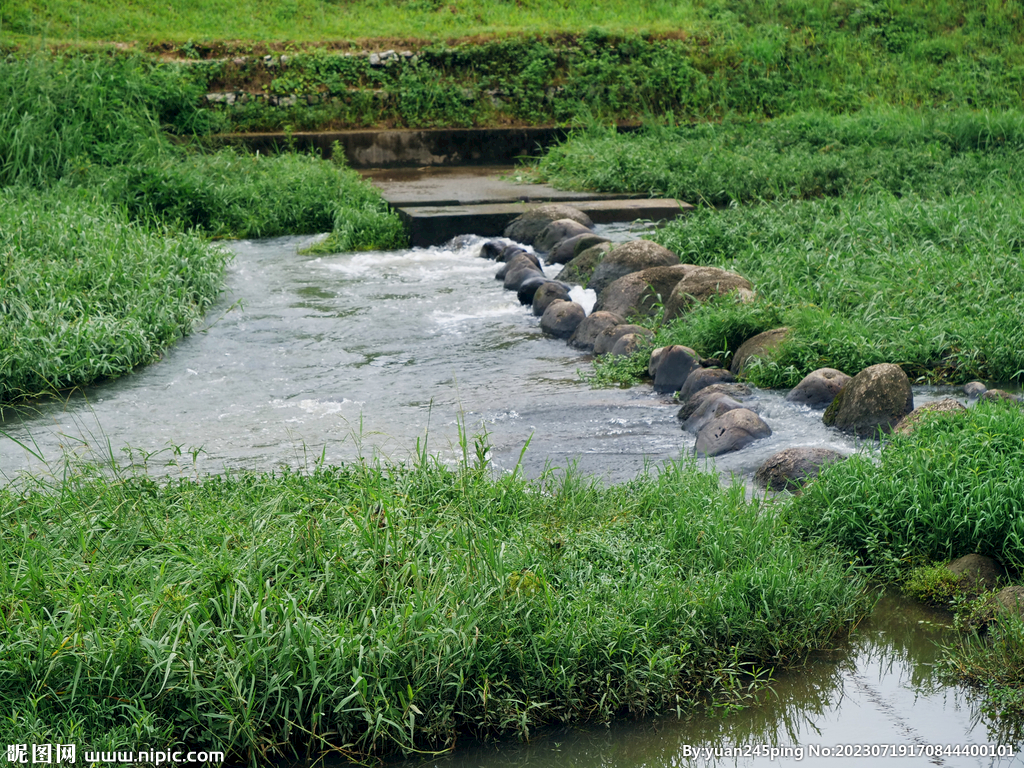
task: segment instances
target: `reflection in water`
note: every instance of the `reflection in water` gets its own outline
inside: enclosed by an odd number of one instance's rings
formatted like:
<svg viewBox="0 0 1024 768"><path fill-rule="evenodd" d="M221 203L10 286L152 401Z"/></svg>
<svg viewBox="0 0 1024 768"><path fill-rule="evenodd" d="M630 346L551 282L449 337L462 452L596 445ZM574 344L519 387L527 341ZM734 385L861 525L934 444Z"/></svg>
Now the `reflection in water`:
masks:
<svg viewBox="0 0 1024 768"><path fill-rule="evenodd" d="M977 693L946 684L936 664L939 656L938 642L949 632L949 615L894 596L886 596L847 642L830 651L819 653L802 667L781 673L754 706L741 711L703 714L680 720L674 717L585 729L561 728L548 731L526 744L504 743L463 747L456 755L397 764L395 768L495 768L564 766L570 768L669 768L675 766L774 766L778 765L877 766L1024 766L1021 757L993 758L921 753L947 744L969 752L971 745L999 746L979 714ZM859 748L915 756L885 757L824 756L825 751L848 746L851 752Z"/></svg>

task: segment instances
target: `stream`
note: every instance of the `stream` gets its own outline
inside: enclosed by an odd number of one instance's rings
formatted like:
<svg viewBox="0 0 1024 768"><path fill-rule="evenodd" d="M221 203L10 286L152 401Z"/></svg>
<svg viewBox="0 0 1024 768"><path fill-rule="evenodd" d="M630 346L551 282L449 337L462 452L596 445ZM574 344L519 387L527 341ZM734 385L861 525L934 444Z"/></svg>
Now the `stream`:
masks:
<svg viewBox="0 0 1024 768"><path fill-rule="evenodd" d="M495 468L508 471L520 464L529 477L567 466L614 483L691 454L695 437L682 432L674 415L679 407L647 385L626 389L593 389L579 379L590 359L543 334L533 313L492 278L497 265L477 256L482 239L462 238L462 246L310 257L297 253L309 237L231 242L234 255L223 296L199 330L167 351L162 360L129 376L54 400L3 411L0 438L0 482L24 473L60 475L63 457L145 462L154 474L182 475L311 466L320 458L335 464L363 457L410 462L423 450L453 462L461 457L460 436L486 436ZM981 745L1014 744L983 716L974 692L941 684L933 663L949 618L890 595L847 643L778 678L759 706L718 716L614 724L611 728L558 730L539 734L527 744L463 745L455 754L426 762L438 766L626 766L824 764L983 766L1024 765L1022 757L981 755ZM773 430L773 436L707 465L746 485L762 460L785 447L810 444L849 453L866 449L856 440L822 426L820 412L786 403L782 392L760 391L754 405ZM973 754L870 757L810 755L813 746L874 744L923 751L929 745L976 745ZM759 744L804 748L790 754L698 756L699 749ZM960 393L952 388L916 388L915 405ZM634 238L625 229L607 229L614 240Z"/></svg>

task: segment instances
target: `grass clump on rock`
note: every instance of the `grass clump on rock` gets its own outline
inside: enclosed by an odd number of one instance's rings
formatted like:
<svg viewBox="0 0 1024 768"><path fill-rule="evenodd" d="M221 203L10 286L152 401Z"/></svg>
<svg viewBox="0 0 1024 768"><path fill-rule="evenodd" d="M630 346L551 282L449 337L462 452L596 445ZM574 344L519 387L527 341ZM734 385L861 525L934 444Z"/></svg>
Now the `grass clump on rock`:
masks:
<svg viewBox="0 0 1024 768"><path fill-rule="evenodd" d="M722 490L717 477L683 463L611 488L568 474L527 482L519 472L494 477L486 464L466 461L454 469L424 456L414 467L360 463L309 471L156 482L141 471L68 468L60 485L28 480L0 489L0 516L8 533L0 543L6 568L0 576L0 669L5 716L0 732L16 741L89 743L95 750L123 749L140 742L219 745L235 758L256 760L307 749L361 756L450 748L460 733L526 735L539 725L694 709L716 700L743 703L746 691L774 666L792 664L852 626L869 607L860 578L841 560L796 539L776 507L746 501L741 486Z"/></svg>

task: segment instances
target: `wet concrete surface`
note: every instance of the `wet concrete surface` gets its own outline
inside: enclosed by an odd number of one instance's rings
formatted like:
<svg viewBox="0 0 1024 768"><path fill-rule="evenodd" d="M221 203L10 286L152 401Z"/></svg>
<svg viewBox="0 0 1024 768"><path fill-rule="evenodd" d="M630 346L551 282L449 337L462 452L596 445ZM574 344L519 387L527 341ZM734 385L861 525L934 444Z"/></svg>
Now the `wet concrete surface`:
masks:
<svg viewBox="0 0 1024 768"><path fill-rule="evenodd" d="M490 237L500 235L509 222L530 208L546 203L559 202L570 204L587 213L595 223L629 222L640 219L663 221L683 214L693 207L673 199L646 199L618 194L558 190L546 184L531 182L525 173L513 166L483 166L437 167L426 166L419 168L399 168L367 169L361 174L381 191L384 198L398 213L409 232L411 244L416 247L439 245L462 233Z"/></svg>

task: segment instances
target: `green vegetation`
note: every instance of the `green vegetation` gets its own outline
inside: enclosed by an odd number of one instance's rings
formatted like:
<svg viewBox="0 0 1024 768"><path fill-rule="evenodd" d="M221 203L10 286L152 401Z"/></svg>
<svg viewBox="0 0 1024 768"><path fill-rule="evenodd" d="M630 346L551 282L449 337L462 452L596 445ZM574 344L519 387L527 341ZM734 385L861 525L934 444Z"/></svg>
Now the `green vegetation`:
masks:
<svg viewBox="0 0 1024 768"><path fill-rule="evenodd" d="M0 356L0 403L86 384L102 377L116 377L157 359L161 351L198 320L217 295L228 255L195 234L168 237L166 233L130 222L122 212L96 200L84 190L33 191L22 188L0 189Z"/></svg>
<svg viewBox="0 0 1024 768"><path fill-rule="evenodd" d="M225 251L208 243L208 237L255 237L334 230L337 249L400 248L406 241L398 220L355 172L316 158L292 154L264 157L225 150L215 153L191 152L170 142L166 134L208 130L212 124L198 108L199 91L169 70L135 59L37 57L0 62L0 312L0 403L88 384L102 377L119 376L158 358L162 349L187 332L218 295L226 260Z"/></svg>
<svg viewBox="0 0 1024 768"><path fill-rule="evenodd" d="M1024 568L1024 520L1019 515L1024 492L1024 471L1018 458L1024 444L1024 410L1012 405L983 402L961 414L926 418L910 436L891 435L875 463L870 456L855 456L825 468L793 503L794 524L809 537L821 537L873 567L895 571L908 566L948 560L970 553L988 555L1016 572Z"/></svg>
<svg viewBox="0 0 1024 768"><path fill-rule="evenodd" d="M926 566L972 553L990 556L1018 575L1024 565L1024 521L1020 516L1024 489L1024 471L1019 460L1024 444L1024 410L1006 403L984 403L954 416L933 414L924 418L910 436L891 435L876 461L862 454L823 468L816 480L790 502L790 518L793 526L809 539L833 542L843 556L868 566L873 573L888 580L903 581L910 594L954 607L963 632L945 648L946 667L963 680L986 687L990 714L1018 724L1024 712L1024 624L1019 617L995 611L987 594L979 597L956 586L949 570ZM988 623L988 637L977 634L981 624Z"/></svg>
<svg viewBox="0 0 1024 768"><path fill-rule="evenodd" d="M929 114L886 111L852 116L802 114L761 124L704 125L691 128L654 128L627 137L603 130L588 131L548 154L538 165L542 177L562 183L639 191L730 206L723 211L704 206L683 220L670 223L653 237L687 263L708 264L737 272L753 282L759 300L743 306L728 300L707 303L660 327L653 345L683 343L708 356L735 351L744 340L771 327L789 326L793 333L772 361L748 372L755 384L790 387L812 369L828 365L854 374L872 363L896 362L914 379L960 383L976 378L1004 381L1024 377L1024 343L1019 318L1024 315L1024 275L1015 267L1024 248L1024 225L1018 212L1024 207L1024 116L1020 112Z"/></svg>
<svg viewBox="0 0 1024 768"><path fill-rule="evenodd" d="M493 476L481 441L454 470L425 455L408 467L361 463L294 473L188 479L187 458L182 480L155 482L141 469L67 468L56 484L27 480L0 489L1 553L9 567L0 572L0 694L5 712L0 731L11 742L75 742L106 751L139 744L187 744L226 749L237 759L257 761L279 754L335 749L350 757L450 748L460 733L525 735L541 724L690 709L710 703L740 706L774 666L793 664L835 635L845 633L869 607L862 581L847 563L796 540L775 506L745 500L743 487L721 488L717 476L683 463L611 488L566 472L528 483L519 472Z"/></svg>

